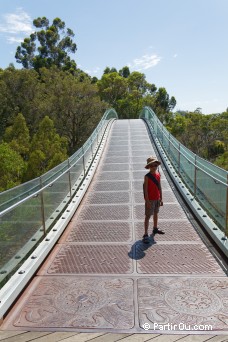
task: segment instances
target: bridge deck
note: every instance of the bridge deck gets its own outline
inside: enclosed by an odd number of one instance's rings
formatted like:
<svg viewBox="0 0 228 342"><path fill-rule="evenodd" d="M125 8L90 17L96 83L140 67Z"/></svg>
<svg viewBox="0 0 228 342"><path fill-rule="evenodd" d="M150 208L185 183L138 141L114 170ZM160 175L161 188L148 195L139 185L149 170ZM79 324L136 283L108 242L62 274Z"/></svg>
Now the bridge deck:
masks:
<svg viewBox="0 0 228 342"><path fill-rule="evenodd" d="M144 204L142 189L143 177L146 171L144 167L147 157L155 154L144 123L140 120L119 120L114 123L101 160L93 180L81 204L63 235L28 287L11 310L1 326L1 330L21 331L22 336L24 331L59 332L56 336L64 336L64 341L73 341L73 336L82 337L76 341L86 341L85 336L90 340L92 335L95 341L105 341L108 334L110 342L120 339L124 341L145 341L149 340L162 341L162 334L168 334L166 341L175 341L189 334L200 335L199 341L225 341L224 335L215 337L216 333L228 334L228 280L218 261L210 252L199 236L193 224L193 219L178 200L171 184L166 177L166 172L160 168L162 182L164 205L159 212L159 227L165 231L165 235L156 236L147 246L140 242L143 234ZM134 334L130 339L122 334ZM69 332L66 336L61 331Z"/></svg>

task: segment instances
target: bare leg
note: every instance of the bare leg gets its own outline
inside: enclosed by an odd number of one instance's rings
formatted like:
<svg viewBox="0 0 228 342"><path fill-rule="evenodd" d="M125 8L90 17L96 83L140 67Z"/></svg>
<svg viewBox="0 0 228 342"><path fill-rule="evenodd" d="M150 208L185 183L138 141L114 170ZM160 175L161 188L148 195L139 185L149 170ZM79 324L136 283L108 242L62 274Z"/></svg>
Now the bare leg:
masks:
<svg viewBox="0 0 228 342"><path fill-rule="evenodd" d="M144 225L145 231L145 233L143 234L147 235L148 234L148 230L149 222L150 217L146 216L145 217Z"/></svg>
<svg viewBox="0 0 228 342"><path fill-rule="evenodd" d="M165 232L163 232L160 228L159 230L157 226L158 222L158 213L154 213L153 220L154 226L153 230L153 234L165 234Z"/></svg>
<svg viewBox="0 0 228 342"><path fill-rule="evenodd" d="M158 213L156 213L154 212L153 218L154 228L157 228L158 222Z"/></svg>

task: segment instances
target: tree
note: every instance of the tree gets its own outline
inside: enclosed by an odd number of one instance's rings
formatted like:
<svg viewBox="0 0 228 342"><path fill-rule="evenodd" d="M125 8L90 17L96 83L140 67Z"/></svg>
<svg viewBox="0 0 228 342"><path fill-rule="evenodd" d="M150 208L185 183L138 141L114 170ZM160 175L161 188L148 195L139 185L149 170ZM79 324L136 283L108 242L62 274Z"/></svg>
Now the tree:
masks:
<svg viewBox="0 0 228 342"><path fill-rule="evenodd" d="M22 69L18 70L16 69L8 68L0 73L0 139L5 131L6 127L12 126L16 116L20 113L22 113L31 132L32 133L37 129L38 121L40 121L40 116L43 111L40 111L40 107L42 103L42 93L41 91L43 86L40 81L38 73L34 70L30 70Z"/></svg>
<svg viewBox="0 0 228 342"><path fill-rule="evenodd" d="M123 68L119 70L119 75L125 78L128 78L130 74L130 71L128 66L127 66L123 67Z"/></svg>
<svg viewBox="0 0 228 342"><path fill-rule="evenodd" d="M3 143L1 144L0 145L0 191L3 191L20 184L24 173L26 168L26 166L22 158L16 151L12 150L8 143Z"/></svg>
<svg viewBox="0 0 228 342"><path fill-rule="evenodd" d="M103 73L103 74L107 74L117 72L117 69L113 67L112 68L106 67Z"/></svg>
<svg viewBox="0 0 228 342"><path fill-rule="evenodd" d="M70 154L74 153L77 148L81 147L90 134L98 123L104 112L107 106L99 97L97 85L91 83L89 79L79 82L76 77L66 72L61 71L56 68L48 69L44 68L40 70L41 75L41 79L44 85L43 110L54 122L54 123L59 135L67 137L69 145L69 152Z"/></svg>
<svg viewBox="0 0 228 342"><path fill-rule="evenodd" d="M60 163L67 159L67 139L59 136L56 132L53 121L46 115L45 118L40 122L39 127L37 133L33 136L31 146L28 164L28 167L26 175L26 179L31 179L41 175Z"/></svg>
<svg viewBox="0 0 228 342"><path fill-rule="evenodd" d="M111 72L113 73L106 73L102 76L101 80L97 82L98 87L100 96L102 100L106 101L111 106L115 108L117 101L123 98L127 91L127 80L121 76L116 72Z"/></svg>
<svg viewBox="0 0 228 342"><path fill-rule="evenodd" d="M31 34L29 38L25 38L21 45L17 47L15 57L17 62L22 64L24 68L29 69L33 68L38 71L42 67L50 68L51 66L55 65L59 68L65 70L76 71L76 62L70 58L69 53L75 53L77 48L75 43L73 41L74 34L71 29L67 28L65 33L65 23L59 18L55 18L50 26L49 21L46 17L38 18L33 20L33 25L40 30L36 31Z"/></svg>
<svg viewBox="0 0 228 342"><path fill-rule="evenodd" d="M145 75L141 73L135 71L130 74L126 79L127 79L127 93L124 100L122 101L118 101L118 104L120 108L117 109L117 112L120 112L122 117L134 118L138 118L139 114L142 109L143 105L143 98L147 91L148 87L148 83L146 82ZM125 103L128 103L128 108L126 107L127 111L120 107L127 104Z"/></svg>
<svg viewBox="0 0 228 342"><path fill-rule="evenodd" d="M128 82L129 92L134 91L139 91L141 95L144 95L146 92L148 83L146 81L145 74L134 71L129 75L127 80Z"/></svg>
<svg viewBox="0 0 228 342"><path fill-rule="evenodd" d="M4 141L8 143L11 148L19 154L20 154L23 159L27 161L30 143L30 138L29 131L24 117L20 112L16 117L12 126L7 127L7 128L4 135Z"/></svg>
<svg viewBox="0 0 228 342"><path fill-rule="evenodd" d="M218 166L222 168L223 168L228 171L228 151L225 152L217 158L216 157L215 164Z"/></svg>
<svg viewBox="0 0 228 342"><path fill-rule="evenodd" d="M176 99L172 96L170 99L169 95L164 87L160 87L152 99L152 103L151 104L152 108L158 116L162 123L167 124L169 124L169 122L172 117L170 111L173 110L176 104Z"/></svg>

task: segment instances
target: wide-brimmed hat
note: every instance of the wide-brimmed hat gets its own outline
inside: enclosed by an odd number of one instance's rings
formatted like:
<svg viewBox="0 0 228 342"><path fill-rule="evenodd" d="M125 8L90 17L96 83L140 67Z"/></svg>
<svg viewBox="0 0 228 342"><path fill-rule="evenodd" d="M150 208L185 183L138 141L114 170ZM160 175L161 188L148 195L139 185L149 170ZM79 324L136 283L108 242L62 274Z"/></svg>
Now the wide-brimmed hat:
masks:
<svg viewBox="0 0 228 342"><path fill-rule="evenodd" d="M147 165L145 167L146 169L150 169L149 168L151 164L155 164L160 165L161 163L162 162L158 161L156 157L151 156L151 158L150 156L147 160Z"/></svg>

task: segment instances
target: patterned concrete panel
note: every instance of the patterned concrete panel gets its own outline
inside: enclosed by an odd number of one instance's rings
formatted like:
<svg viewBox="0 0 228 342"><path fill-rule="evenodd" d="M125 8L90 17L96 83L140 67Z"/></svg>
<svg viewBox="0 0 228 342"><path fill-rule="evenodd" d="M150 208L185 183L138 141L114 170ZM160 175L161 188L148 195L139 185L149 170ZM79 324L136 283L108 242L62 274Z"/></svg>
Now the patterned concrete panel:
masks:
<svg viewBox="0 0 228 342"><path fill-rule="evenodd" d="M128 274L133 272L133 268L132 261L128 255L131 246L127 245L77 245L70 244L62 246L53 253L48 263L45 263L39 272L39 274L51 274L49 275L58 274Z"/></svg>
<svg viewBox="0 0 228 342"><path fill-rule="evenodd" d="M201 240L198 235L193 228L190 222L186 219L182 219L182 220L171 221L167 220L159 220L159 227L166 233L163 235L156 235L154 239L157 241L201 241ZM144 233L144 223L143 221L141 222L137 222L135 225L136 235L136 239L142 239L142 237ZM152 232L153 226L153 221L151 218L149 226L149 234L153 233Z"/></svg>
<svg viewBox="0 0 228 342"><path fill-rule="evenodd" d="M151 141L148 139L139 140L135 140L131 139L131 148L133 149L134 147L143 146L144 149L144 147L147 148L149 147L151 153L153 150L153 149L151 145Z"/></svg>
<svg viewBox="0 0 228 342"><path fill-rule="evenodd" d="M103 161L106 164L124 163L128 163L130 162L130 158L129 157L121 156L109 156L109 154L106 154L106 156Z"/></svg>
<svg viewBox="0 0 228 342"><path fill-rule="evenodd" d="M123 157L128 158L129 156L129 151L110 151L107 153L105 153L105 156L109 158L118 157ZM104 165L103 163L102 165ZM113 163L112 164L113 166Z"/></svg>
<svg viewBox="0 0 228 342"><path fill-rule="evenodd" d="M109 171L111 172L100 172L98 176L96 177L98 181L100 181L105 180L103 181L112 180L128 180L130 176L129 172L128 171L116 172L117 171L113 172Z"/></svg>
<svg viewBox="0 0 228 342"><path fill-rule="evenodd" d="M146 161L144 161L144 164L140 163L136 163L132 162L131 165L131 169L134 171L142 171L142 168L143 170L146 163Z"/></svg>
<svg viewBox="0 0 228 342"><path fill-rule="evenodd" d="M130 242L132 239L132 224L128 222L104 222L100 221L90 222L82 222L74 221L69 224L69 228L66 233L60 241L69 243L70 242Z"/></svg>
<svg viewBox="0 0 228 342"><path fill-rule="evenodd" d="M49 328L71 328L92 329L96 328L111 329L131 329L134 325L133 288L133 282L131 279L103 278L96 279L90 278L83 280L77 277L48 277L39 279L35 279L30 287L29 295L28 299L22 298L20 305L15 315L14 327L19 328Z"/></svg>
<svg viewBox="0 0 228 342"><path fill-rule="evenodd" d="M97 182L90 187L91 191L125 191L130 190L130 182L128 181L108 181L110 182L107 181L103 182Z"/></svg>
<svg viewBox="0 0 228 342"><path fill-rule="evenodd" d="M114 151L129 151L129 149L130 147L126 144L121 145L117 143L115 144L113 144L108 147L106 152L107 156L109 152Z"/></svg>
<svg viewBox="0 0 228 342"><path fill-rule="evenodd" d="M173 205L172 203L170 204L168 203L161 207L160 206L159 214L159 218L162 219L171 219L169 220L176 219L184 219L186 218L186 214L185 213L180 206L174 203ZM137 205L134 205L134 217L136 220L140 220L144 219L145 213L145 204L141 204Z"/></svg>
<svg viewBox="0 0 228 342"><path fill-rule="evenodd" d="M121 144L129 144L129 135L127 134L123 134L122 136L120 135L112 135L109 140L109 145L113 145L111 144L118 142Z"/></svg>
<svg viewBox="0 0 228 342"><path fill-rule="evenodd" d="M142 171L133 171L132 174L132 178L135 180L140 180L142 182L144 180L144 176L148 173L148 169L147 171L144 167L142 167Z"/></svg>
<svg viewBox="0 0 228 342"><path fill-rule="evenodd" d="M127 164L123 164L124 163L120 164L103 164L103 166L98 169L103 172L106 171L106 172L109 171L129 171L130 169L130 165L126 163Z"/></svg>
<svg viewBox="0 0 228 342"><path fill-rule="evenodd" d="M228 325L228 278L196 278L186 277L182 278L176 277L154 277L149 279L138 279L138 294L139 316L140 326L143 327L146 323L148 330L160 330L163 332L169 332L173 333L185 330L202 332L214 330L222 330L227 331Z"/></svg>
<svg viewBox="0 0 228 342"><path fill-rule="evenodd" d="M141 163L142 167L144 168L144 167L146 163L147 158L153 154L154 154L151 150L149 151L140 150L136 151L132 151L131 153L132 157L132 161L133 163L134 159L140 157L142 160L144 157L144 161L142 162Z"/></svg>
<svg viewBox="0 0 228 342"><path fill-rule="evenodd" d="M93 206L84 206L81 211L78 217L78 220L95 220L93 221L100 220L98 221L105 220L127 220L131 219L131 207L128 205L97 205Z"/></svg>
<svg viewBox="0 0 228 342"><path fill-rule="evenodd" d="M147 274L201 274L224 275L224 272L219 268L217 263L213 256L209 253L207 248L202 243L184 243L180 244L176 243L169 244L157 243L150 245L146 245L142 243L137 243L136 248L137 272Z"/></svg>
<svg viewBox="0 0 228 342"><path fill-rule="evenodd" d="M132 163L141 163L143 167L146 165L146 160L148 157L145 158L144 156L134 156L136 157L132 157L131 160ZM153 155L153 150L152 153ZM151 156L151 153L150 154Z"/></svg>
<svg viewBox="0 0 228 342"><path fill-rule="evenodd" d="M132 157L138 157L136 156L140 157L138 156L144 157L144 158L146 162L146 159L150 156L152 152L151 149L146 148L139 146L137 147L132 147L131 152Z"/></svg>
<svg viewBox="0 0 228 342"><path fill-rule="evenodd" d="M122 191L120 192L110 192L112 193L104 192L92 192L87 195L85 202L86 205L91 204L97 204L120 203L130 203L130 194L131 193Z"/></svg>

